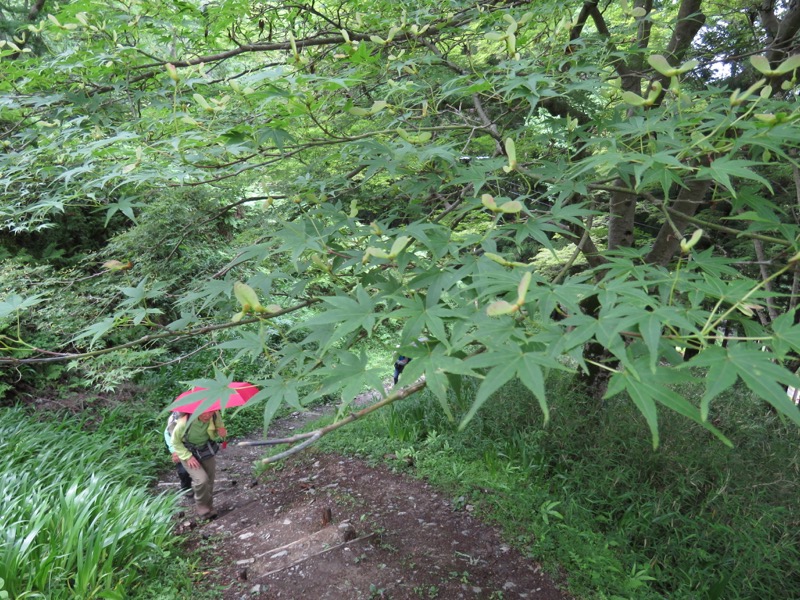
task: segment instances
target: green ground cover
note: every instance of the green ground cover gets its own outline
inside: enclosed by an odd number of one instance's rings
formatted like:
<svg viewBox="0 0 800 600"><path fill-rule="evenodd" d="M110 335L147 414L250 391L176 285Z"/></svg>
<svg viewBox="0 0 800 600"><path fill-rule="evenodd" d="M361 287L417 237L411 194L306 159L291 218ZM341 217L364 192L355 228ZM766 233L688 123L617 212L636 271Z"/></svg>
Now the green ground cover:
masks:
<svg viewBox="0 0 800 600"><path fill-rule="evenodd" d="M376 461L385 460L450 491L455 509L470 507L503 528L509 540L542 564L577 597L614 599L697 598L796 598L800 583L800 495L798 431L744 391L731 396L712 419L736 444L731 450L701 428L673 414L661 414L662 444L655 452L642 417L631 405L593 406L582 391L563 380L551 380L552 420L543 428L537 402L519 385L502 388L462 433L444 418L435 398L425 395L398 403L390 409L358 421L344 433L323 439L325 450L359 454ZM453 398L463 414L470 402Z"/></svg>

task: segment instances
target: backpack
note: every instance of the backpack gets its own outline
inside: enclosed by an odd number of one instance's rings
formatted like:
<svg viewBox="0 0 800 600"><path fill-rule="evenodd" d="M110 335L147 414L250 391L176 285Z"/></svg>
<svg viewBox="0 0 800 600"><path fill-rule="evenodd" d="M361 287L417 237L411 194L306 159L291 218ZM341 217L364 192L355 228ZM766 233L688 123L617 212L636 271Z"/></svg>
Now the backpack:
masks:
<svg viewBox="0 0 800 600"><path fill-rule="evenodd" d="M200 445L196 445L188 442L186 438L188 431L185 431L182 441L186 447L198 461L206 460L216 455L219 451L220 446L218 442L210 440L205 443ZM185 413L173 412L168 423L168 429L172 427L171 431L173 431L179 420L184 416L189 416ZM214 424L218 427L217 414L216 412L213 417ZM171 424L174 419L174 424Z"/></svg>

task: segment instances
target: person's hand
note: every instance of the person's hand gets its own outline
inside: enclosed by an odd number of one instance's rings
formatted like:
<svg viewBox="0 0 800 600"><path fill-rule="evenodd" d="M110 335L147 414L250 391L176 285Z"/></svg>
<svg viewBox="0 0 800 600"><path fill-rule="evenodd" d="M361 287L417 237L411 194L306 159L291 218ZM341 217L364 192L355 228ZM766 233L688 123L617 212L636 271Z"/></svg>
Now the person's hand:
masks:
<svg viewBox="0 0 800 600"><path fill-rule="evenodd" d="M186 461L187 465L191 468L195 469L199 469L201 466L199 461L193 456L188 460Z"/></svg>
<svg viewBox="0 0 800 600"><path fill-rule="evenodd" d="M219 427L217 430L218 435L223 438L226 437L227 437L227 431L225 427Z"/></svg>
<svg viewBox="0 0 800 600"><path fill-rule="evenodd" d="M180 459L177 453L178 452L173 452L172 455L172 462L176 464L180 462Z"/></svg>

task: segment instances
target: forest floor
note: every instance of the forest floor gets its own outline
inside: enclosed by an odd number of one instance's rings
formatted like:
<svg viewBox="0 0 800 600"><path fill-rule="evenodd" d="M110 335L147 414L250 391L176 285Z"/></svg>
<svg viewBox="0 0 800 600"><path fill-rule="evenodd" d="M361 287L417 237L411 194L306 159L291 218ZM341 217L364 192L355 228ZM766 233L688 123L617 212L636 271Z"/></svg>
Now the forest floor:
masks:
<svg viewBox="0 0 800 600"><path fill-rule="evenodd" d="M372 466L357 458L321 453L312 449L286 460L282 466L254 479L252 465L264 454L261 448L235 445L235 441L218 455L214 505L220 514L214 521L196 522L191 500L183 498L187 510L177 516L176 531L185 537L186 548L200 555L197 590L206 597L227 600L254 599L330 599L353 600L378 598L403 599L509 599L562 600L570 597L557 589L540 567L503 541L497 530L472 516L470 506L458 502L411 475L395 473L388 466ZM324 407L275 421L268 432L271 438L288 436L326 412ZM175 471L165 473L159 486L178 486Z"/></svg>

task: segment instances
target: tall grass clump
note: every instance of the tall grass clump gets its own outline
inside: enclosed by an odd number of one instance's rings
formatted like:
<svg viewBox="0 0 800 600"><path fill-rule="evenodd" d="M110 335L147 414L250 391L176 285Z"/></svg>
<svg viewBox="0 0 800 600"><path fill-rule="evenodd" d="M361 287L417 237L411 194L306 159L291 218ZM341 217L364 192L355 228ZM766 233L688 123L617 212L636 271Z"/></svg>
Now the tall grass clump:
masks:
<svg viewBox="0 0 800 600"><path fill-rule="evenodd" d="M622 397L598 404L569 377L553 376L549 381L551 421L544 427L537 401L523 387L509 384L493 396L464 431L457 431L458 418L469 408L471 393L451 398L457 422L451 424L437 408L437 400L426 395L410 398L357 423L347 434L324 440L326 449L358 453L376 460L389 456L397 468L422 476L451 492L455 510L469 503L505 529L508 539L560 577L576 597L606 599L703 599L800 598L800 432L742 389L717 402L710 418L736 445L731 449L688 420L664 409L659 416L661 446L654 451L646 423L632 404Z"/></svg>
<svg viewBox="0 0 800 600"><path fill-rule="evenodd" d="M0 409L0 453L4 458L4 467L0 477L0 501L4 523L0 535L0 579L11 598L82 599L102 598L109 599L134 597L137 589L164 570L164 562L170 562L168 550L173 543L171 516L176 510L176 495L152 495L147 489L157 464L151 445L159 434L146 419L137 419L121 409L107 412L102 419L92 422L73 416L47 421L37 421L34 414L18 409Z"/></svg>

